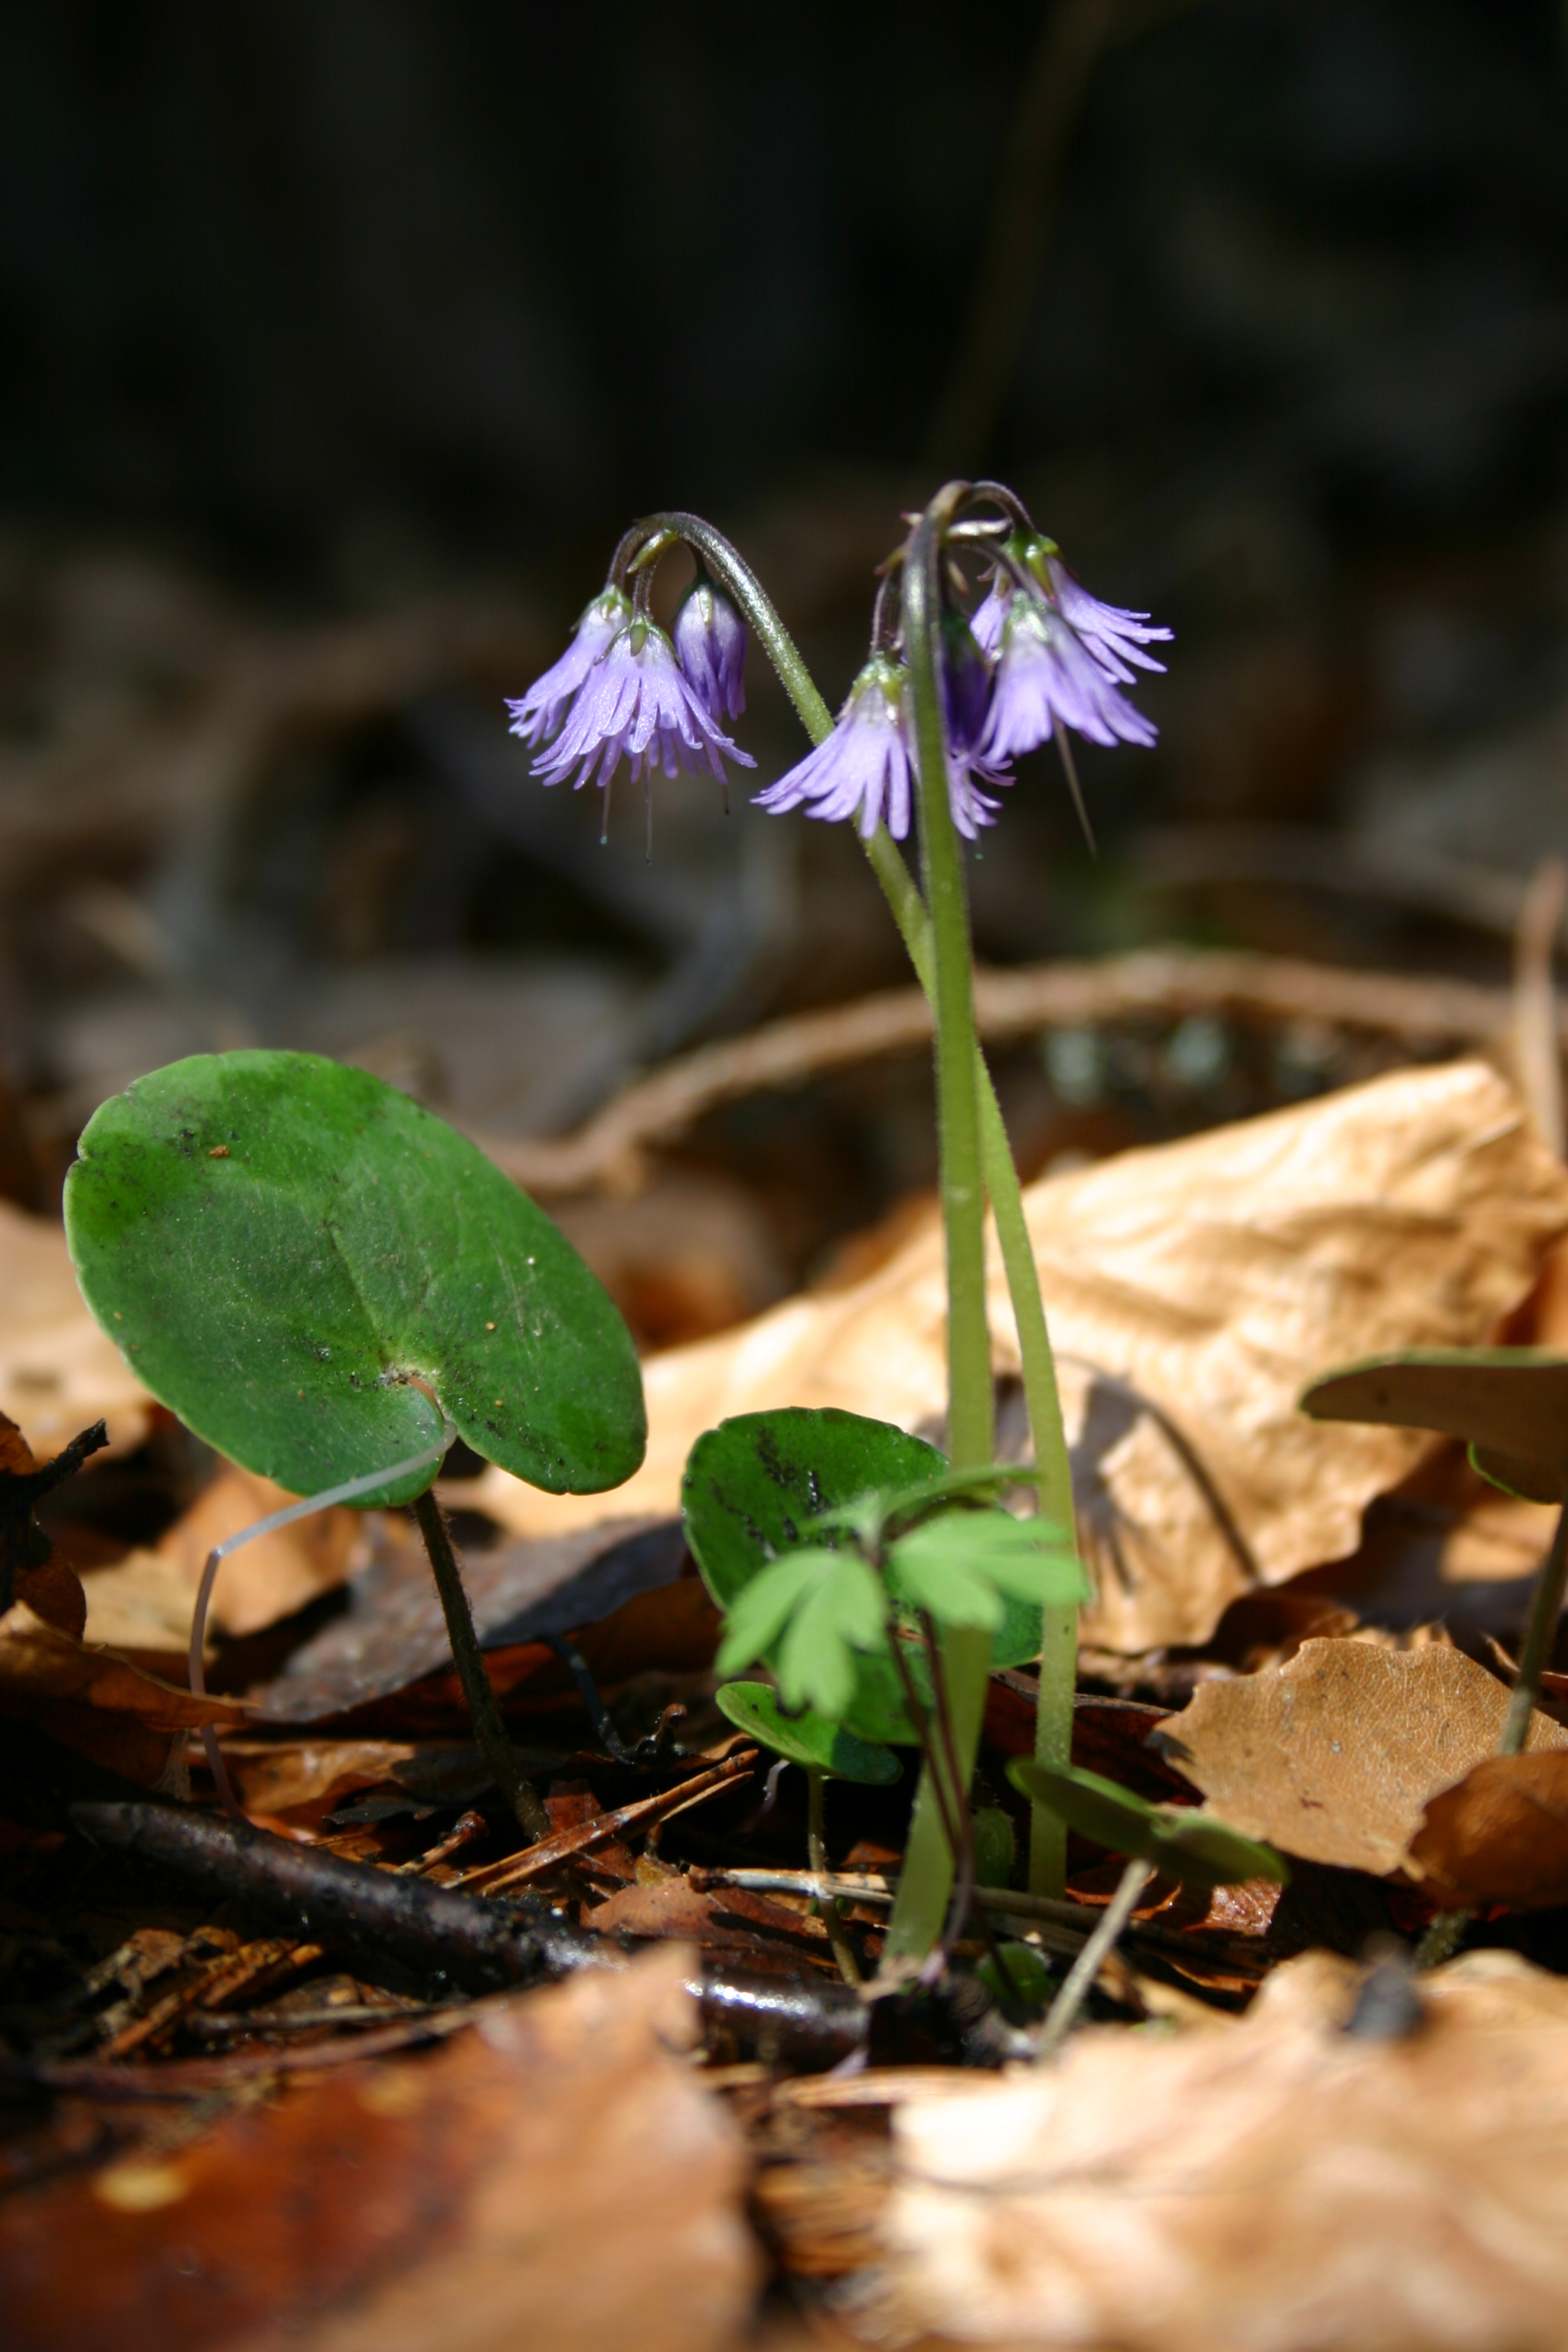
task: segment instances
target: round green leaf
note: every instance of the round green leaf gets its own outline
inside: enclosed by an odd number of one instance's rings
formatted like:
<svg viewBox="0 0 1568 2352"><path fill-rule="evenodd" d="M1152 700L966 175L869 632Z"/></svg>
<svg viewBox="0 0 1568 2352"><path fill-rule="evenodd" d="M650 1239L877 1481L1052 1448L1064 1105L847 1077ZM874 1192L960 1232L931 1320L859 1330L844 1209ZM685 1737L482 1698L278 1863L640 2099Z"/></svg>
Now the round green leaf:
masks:
<svg viewBox="0 0 1568 2352"><path fill-rule="evenodd" d="M1261 1877L1288 1885L1289 1869L1273 1848L1245 1837L1207 1814L1190 1808L1155 1806L1099 1775L1077 1767L1060 1770L1021 1758L1008 1765L1008 1779L1026 1796L1047 1806L1079 1834L1112 1851L1150 1863L1166 1875L1201 1886L1237 1884Z"/></svg>
<svg viewBox="0 0 1568 2352"><path fill-rule="evenodd" d="M1312 1383L1301 1395L1300 1409L1313 1418L1392 1424L1436 1431L1464 1440L1478 1450L1478 1466L1495 1482L1536 1499L1561 1500L1568 1465L1568 1358L1553 1351L1520 1348L1406 1351L1341 1368Z"/></svg>
<svg viewBox="0 0 1568 2352"><path fill-rule="evenodd" d="M270 1050L193 1057L153 1074L101 1106L85 1130L65 1189L67 1238L84 1298L147 1388L221 1453L300 1495L409 1457L440 1438L438 1411L477 1453L547 1491L595 1492L620 1485L640 1463L647 1437L640 1375L630 1337L608 1296L550 1220L471 1143L381 1079L317 1056ZM367 1499L404 1502L430 1484L432 1469Z"/></svg>
<svg viewBox="0 0 1568 2352"><path fill-rule="evenodd" d="M900 1777L900 1764L886 1747L870 1744L808 1710L794 1716L782 1713L776 1694L767 1684L738 1682L721 1685L715 1696L721 1710L734 1726L792 1763L837 1778L869 1785L889 1785Z"/></svg>
<svg viewBox="0 0 1568 2352"><path fill-rule="evenodd" d="M836 1531L813 1530L808 1524L828 1512L842 1510L875 1491L907 1488L946 1470L939 1451L893 1425L836 1409L787 1408L731 1418L699 1438L687 1461L681 1492L688 1541L710 1595L720 1608L727 1610L757 1570L805 1542L836 1545L846 1539Z"/></svg>

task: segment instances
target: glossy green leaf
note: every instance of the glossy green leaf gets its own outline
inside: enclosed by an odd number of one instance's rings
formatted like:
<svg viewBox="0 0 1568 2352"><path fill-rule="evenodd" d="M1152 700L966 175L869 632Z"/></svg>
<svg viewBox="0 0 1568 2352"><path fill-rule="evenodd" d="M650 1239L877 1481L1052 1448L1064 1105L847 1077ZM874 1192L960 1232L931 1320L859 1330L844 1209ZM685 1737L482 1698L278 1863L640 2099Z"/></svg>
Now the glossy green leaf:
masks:
<svg viewBox="0 0 1568 2352"><path fill-rule="evenodd" d="M84 1132L66 1188L67 1236L84 1298L148 1389L221 1453L300 1495L407 1457L439 1438L442 1414L476 1452L547 1491L596 1492L621 1484L641 1462L647 1434L639 1372L629 1334L607 1295L550 1220L468 1140L380 1079L316 1056L269 1050L189 1058L150 1076L100 1107ZM406 1500L431 1481L424 1472L370 1500Z"/></svg>
<svg viewBox="0 0 1568 2352"><path fill-rule="evenodd" d="M894 1491L944 1474L947 1465L938 1450L892 1425L835 1409L787 1408L729 1419L698 1439L687 1461L681 1494L688 1542L715 1604L727 1612L751 1579L775 1559L807 1541L845 1542L847 1537L813 1530L809 1523L884 1489Z"/></svg>
<svg viewBox="0 0 1568 2352"><path fill-rule="evenodd" d="M1079 1834L1115 1852L1150 1863L1165 1874L1199 1886L1243 1883L1259 1877L1288 1885L1289 1866L1271 1847L1247 1838L1196 1809L1153 1805L1099 1775L1079 1768L1060 1770L1022 1758L1008 1765L1008 1777L1023 1794L1047 1806Z"/></svg>
<svg viewBox="0 0 1568 2352"><path fill-rule="evenodd" d="M1552 1351L1518 1348L1409 1351L1345 1366L1310 1385L1300 1399L1301 1410L1317 1419L1373 1423L1432 1430L1467 1441L1479 1468L1500 1486L1540 1501L1562 1500L1568 1477L1568 1359Z"/></svg>
<svg viewBox="0 0 1568 2352"><path fill-rule="evenodd" d="M766 1684L737 1681L721 1686L715 1695L719 1708L734 1726L791 1762L828 1776L868 1785L889 1785L900 1778L900 1763L887 1747L867 1742L807 1709L793 1715L783 1713L777 1693Z"/></svg>

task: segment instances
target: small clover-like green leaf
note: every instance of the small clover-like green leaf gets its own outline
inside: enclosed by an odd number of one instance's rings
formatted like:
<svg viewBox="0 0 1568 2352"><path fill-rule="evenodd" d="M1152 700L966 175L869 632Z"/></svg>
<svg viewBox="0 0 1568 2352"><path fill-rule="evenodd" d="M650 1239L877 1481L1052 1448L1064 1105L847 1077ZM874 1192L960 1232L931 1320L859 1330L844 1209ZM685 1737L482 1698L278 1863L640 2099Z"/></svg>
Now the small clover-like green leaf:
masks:
<svg viewBox="0 0 1568 2352"><path fill-rule="evenodd" d="M1191 1808L1154 1805L1099 1775L1079 1768L1059 1769L1020 1758L1008 1766L1008 1777L1023 1794L1047 1806L1079 1834L1114 1852L1148 1862L1166 1875L1200 1886L1239 1884L1257 1877L1289 1884L1289 1866L1271 1847L1246 1837L1208 1814Z"/></svg>
<svg viewBox="0 0 1568 2352"><path fill-rule="evenodd" d="M794 1715L783 1714L776 1693L766 1684L737 1681L721 1686L716 1694L716 1703L728 1720L787 1760L827 1776L868 1785L889 1785L900 1778L900 1763L887 1747L866 1741L808 1709Z"/></svg>
<svg viewBox="0 0 1568 2352"><path fill-rule="evenodd" d="M737 1671L768 1654L824 1577L837 1567L840 1555L817 1547L796 1550L766 1567L740 1591L729 1612L715 1664L721 1675Z"/></svg>
<svg viewBox="0 0 1568 2352"><path fill-rule="evenodd" d="M85 1129L65 1191L67 1240L86 1303L150 1391L224 1454L302 1495L402 1460L440 1441L443 1418L481 1455L548 1491L599 1491L621 1484L641 1461L646 1435L640 1375L629 1333L606 1293L553 1223L469 1141L381 1079L312 1055L252 1050L190 1058L152 1074L101 1106ZM365 1500L406 1501L430 1483L431 1469Z"/></svg>
<svg viewBox="0 0 1568 2352"><path fill-rule="evenodd" d="M857 1553L807 1555L827 1564L801 1599L778 1644L776 1670L780 1690L788 1707L810 1706L831 1721L840 1721L852 1702L857 1682L858 1652L885 1648L886 1595L879 1579Z"/></svg>
<svg viewBox="0 0 1568 2352"><path fill-rule="evenodd" d="M893 1594L942 1622L994 1629L1004 1622L1007 1599L1037 1608L1087 1599L1087 1580L1072 1549L1050 1522L1018 1519L1001 1510L952 1510L924 1521L891 1544L889 1554Z"/></svg>

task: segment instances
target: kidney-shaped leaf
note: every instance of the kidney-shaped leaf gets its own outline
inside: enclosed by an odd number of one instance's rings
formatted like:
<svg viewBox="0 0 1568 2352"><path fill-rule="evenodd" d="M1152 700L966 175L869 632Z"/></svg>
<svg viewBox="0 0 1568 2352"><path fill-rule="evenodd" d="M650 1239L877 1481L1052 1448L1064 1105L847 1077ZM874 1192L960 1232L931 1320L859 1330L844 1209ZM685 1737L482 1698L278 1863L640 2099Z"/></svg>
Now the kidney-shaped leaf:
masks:
<svg viewBox="0 0 1568 2352"><path fill-rule="evenodd" d="M1008 1776L1022 1793L1045 1804L1081 1835L1115 1852L1150 1863L1165 1875L1203 1887L1244 1883L1256 1877L1289 1884L1289 1866L1272 1848L1246 1837L1209 1815L1190 1808L1156 1806L1097 1774L1076 1767L1059 1770L1020 1758L1008 1766Z"/></svg>
<svg viewBox="0 0 1568 2352"><path fill-rule="evenodd" d="M809 1770L868 1785L889 1785L900 1777L900 1763L887 1747L863 1740L808 1709L788 1716L781 1709L777 1693L765 1684L742 1681L724 1685L716 1693L716 1703L729 1721L780 1756Z"/></svg>
<svg viewBox="0 0 1568 2352"><path fill-rule="evenodd" d="M1383 1423L1436 1431L1468 1442L1479 1469L1508 1490L1542 1502L1562 1500L1568 1469L1568 1359L1555 1352L1523 1348L1414 1351L1367 1360L1341 1369L1312 1383L1300 1396L1301 1410L1314 1419Z"/></svg>
<svg viewBox="0 0 1568 2352"><path fill-rule="evenodd" d="M66 1185L67 1238L84 1298L149 1390L226 1456L301 1495L410 1457L440 1437L435 1403L475 1452L552 1492L606 1490L627 1478L642 1459L646 1431L639 1370L628 1333L608 1296L550 1220L468 1140L379 1078L310 1055L247 1051L190 1058L153 1074L101 1106L86 1129ZM433 1469L405 1479L373 1499L406 1500L429 1484Z"/></svg>

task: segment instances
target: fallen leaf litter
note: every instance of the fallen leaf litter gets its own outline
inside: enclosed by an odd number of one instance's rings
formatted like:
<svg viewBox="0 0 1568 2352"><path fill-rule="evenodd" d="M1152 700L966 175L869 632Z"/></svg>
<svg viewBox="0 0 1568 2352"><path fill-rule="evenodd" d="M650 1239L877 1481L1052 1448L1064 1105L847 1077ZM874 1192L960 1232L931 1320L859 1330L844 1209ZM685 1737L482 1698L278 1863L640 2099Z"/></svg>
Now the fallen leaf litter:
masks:
<svg viewBox="0 0 1568 2352"><path fill-rule="evenodd" d="M253 1510L226 1470L163 1538L84 1577L88 1639L20 1599L0 1623L0 1724L11 1743L40 1724L79 1759L75 1800L121 1805L189 1769L191 1729L216 1721L245 1801L310 1868L318 1857L428 1923L437 1897L487 1919L468 1983L437 1992L340 1923L240 1933L187 1874L160 1881L159 1916L100 1846L89 1945L58 1941L63 1819L18 1824L2 1928L18 1943L3 2074L47 2104L1 2146L0 2269L25 2342L223 2346L285 2324L322 2352L380 2341L490 2343L522 2312L555 2343L738 2343L763 2272L741 2202L748 2178L763 2248L847 2338L1226 2347L1552 2346L1567 2190L1552 2040L1568 2025L1552 1908L1568 1894L1568 1732L1546 1711L1507 1772L1489 1760L1509 1696L1492 1658L1380 1620L1361 1517L1415 1492L1458 1538L1487 1507L1452 1447L1401 1431L1298 1426L1295 1392L1328 1363L1395 1345L1474 1345L1519 1311L1568 1223L1568 1184L1489 1068L1427 1070L1036 1187L1027 1203L1071 1400L1081 1502L1100 1579L1090 1657L1204 1656L1228 1609L1277 1609L1253 1672L1220 1654L1180 1713L1086 1696L1074 1757L1163 1801L1185 1794L1295 1858L1295 1884L1201 1899L1154 1881L1098 1982L1094 2017L1042 2079L974 2074L1005 2053L949 2000L874 2026L870 2066L833 1971L788 1787L770 1807L745 1746L704 1716L714 1624L670 1526L669 1469L701 1426L765 1402L849 1402L931 1433L942 1381L931 1244L918 1238L866 1280L653 1361L649 1466L603 1501L551 1502L491 1470L444 1491L503 1532L467 1563L493 1676L552 1813L550 1852L529 1856L491 1812L439 1643L388 1531L328 1525L236 1581L212 1655L258 1659L242 1690L200 1704L145 1668L177 1650L191 1561L226 1513ZM1442 1902L1491 1905L1493 1938L1393 2004L1402 2029L1352 2032L1369 1928L1414 1933ZM330 2242L298 2221L243 2235L235 2217L278 2209L275 2182L343 2139L349 2117L374 2135L375 2228ZM858 1790L829 1822L849 1932L872 1958L899 1852L897 1808ZM1005 1929L1070 1958L1117 1876L1084 1848L1057 1920L993 1890ZM136 1434L136 1390L59 1307L49 1328L79 1405ZM585 1743L567 1637L620 1717L627 1763ZM485 1993L508 1948L574 1955L559 1988ZM982 1769L1004 1786L1016 1675L995 1682ZM395 2221L425 2168L452 2245ZM1423 2249L1419 2294L1376 2261L1389 2230ZM16 1244L47 1292L47 1232L22 1222ZM93 1646L107 1624L142 1631L132 1665ZM613 2226L622 2249L594 2288L595 2231ZM679 2322L653 2309L658 2276L679 2273ZM66 2251L92 2226L102 2258L78 2276ZM529 2067L528 2125L499 2086ZM1010 1334L997 1293L995 1369L1007 1382ZM549 2198L589 2165L604 2193Z"/></svg>

